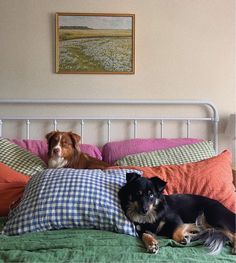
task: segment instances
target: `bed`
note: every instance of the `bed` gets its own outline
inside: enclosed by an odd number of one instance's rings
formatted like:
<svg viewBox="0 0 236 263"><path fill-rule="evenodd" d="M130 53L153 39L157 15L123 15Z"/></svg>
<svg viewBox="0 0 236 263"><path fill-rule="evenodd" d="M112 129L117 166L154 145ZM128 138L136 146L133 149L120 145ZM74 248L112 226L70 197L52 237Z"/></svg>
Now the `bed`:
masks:
<svg viewBox="0 0 236 263"><path fill-rule="evenodd" d="M160 251L155 255L147 253L141 241L137 237L133 226L122 213L117 195L118 190L125 182L126 171L136 171L147 177L157 176L168 182L165 194L180 193L190 193L201 194L218 200L235 213L235 189L232 182L231 157L228 150L218 153L218 126L219 116L216 108L210 101L180 101L138 100L134 101L118 100L0 100L0 192L2 197L0 201L0 225L2 232L0 236L0 262L169 262L174 260L178 262L235 262L235 256L231 256L229 244L225 247L222 253L216 256L210 255L199 241L184 246L164 237L159 237ZM92 156L109 162L111 166L105 170L47 169L47 146L44 136L49 130L72 130L82 135L81 150Z"/></svg>

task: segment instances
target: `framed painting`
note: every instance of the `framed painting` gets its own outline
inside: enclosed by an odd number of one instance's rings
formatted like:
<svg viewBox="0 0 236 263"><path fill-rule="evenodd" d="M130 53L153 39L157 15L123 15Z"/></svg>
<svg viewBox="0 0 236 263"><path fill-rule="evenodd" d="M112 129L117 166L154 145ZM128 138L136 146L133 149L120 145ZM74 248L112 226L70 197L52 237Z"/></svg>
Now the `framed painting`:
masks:
<svg viewBox="0 0 236 263"><path fill-rule="evenodd" d="M114 14L80 13L56 13L56 73L69 73L82 74L86 73L91 74L134 74L135 70L135 14Z"/></svg>

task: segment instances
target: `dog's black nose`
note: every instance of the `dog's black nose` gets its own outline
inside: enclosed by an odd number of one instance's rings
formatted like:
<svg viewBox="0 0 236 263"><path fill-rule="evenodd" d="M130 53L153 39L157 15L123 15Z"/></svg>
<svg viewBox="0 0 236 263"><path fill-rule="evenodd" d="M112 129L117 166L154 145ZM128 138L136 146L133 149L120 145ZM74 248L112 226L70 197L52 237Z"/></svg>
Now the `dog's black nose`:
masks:
<svg viewBox="0 0 236 263"><path fill-rule="evenodd" d="M146 214L148 211L148 207L142 207L141 213L142 212L144 214Z"/></svg>

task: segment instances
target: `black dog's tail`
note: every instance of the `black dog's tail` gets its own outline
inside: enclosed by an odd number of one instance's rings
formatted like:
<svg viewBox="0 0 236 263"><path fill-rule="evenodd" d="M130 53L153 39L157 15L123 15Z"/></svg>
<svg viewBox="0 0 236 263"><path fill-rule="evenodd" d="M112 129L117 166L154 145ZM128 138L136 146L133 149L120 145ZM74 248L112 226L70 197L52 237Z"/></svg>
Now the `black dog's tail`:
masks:
<svg viewBox="0 0 236 263"><path fill-rule="evenodd" d="M207 229L202 231L195 236L192 240L198 240L204 244L204 246L208 248L210 252L209 253L209 254L214 255L218 255L222 250L226 242L229 241L228 237L225 236L222 231L211 228L212 229Z"/></svg>
<svg viewBox="0 0 236 263"><path fill-rule="evenodd" d="M198 240L202 242L209 250L210 251L209 254L214 255L218 255L222 250L225 244L225 243L229 241L229 239L221 230L213 228L209 228L209 226L206 226L206 222L204 214L203 214L199 216L196 221L196 224L200 231L192 240Z"/></svg>

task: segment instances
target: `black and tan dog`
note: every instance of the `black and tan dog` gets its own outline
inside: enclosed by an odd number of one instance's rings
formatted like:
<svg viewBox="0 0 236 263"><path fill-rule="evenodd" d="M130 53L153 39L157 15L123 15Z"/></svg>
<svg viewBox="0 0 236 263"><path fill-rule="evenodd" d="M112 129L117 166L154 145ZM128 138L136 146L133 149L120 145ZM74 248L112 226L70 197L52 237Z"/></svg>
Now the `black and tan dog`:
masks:
<svg viewBox="0 0 236 263"><path fill-rule="evenodd" d="M138 234L144 243L149 253L156 253L159 249L158 241L155 235L165 236L171 238L180 243L186 244L193 240L199 239L203 241L205 245L209 248L212 254L218 254L223 247L226 241L230 241L233 247L232 252L234 255L236 252L236 236L235 223L236 215L217 201L202 196L185 194L167 195L163 195L162 193L167 183L156 177L149 179L142 177L138 174L134 173L127 173L127 183L119 190L119 197L122 208L130 221L134 223Z"/></svg>

